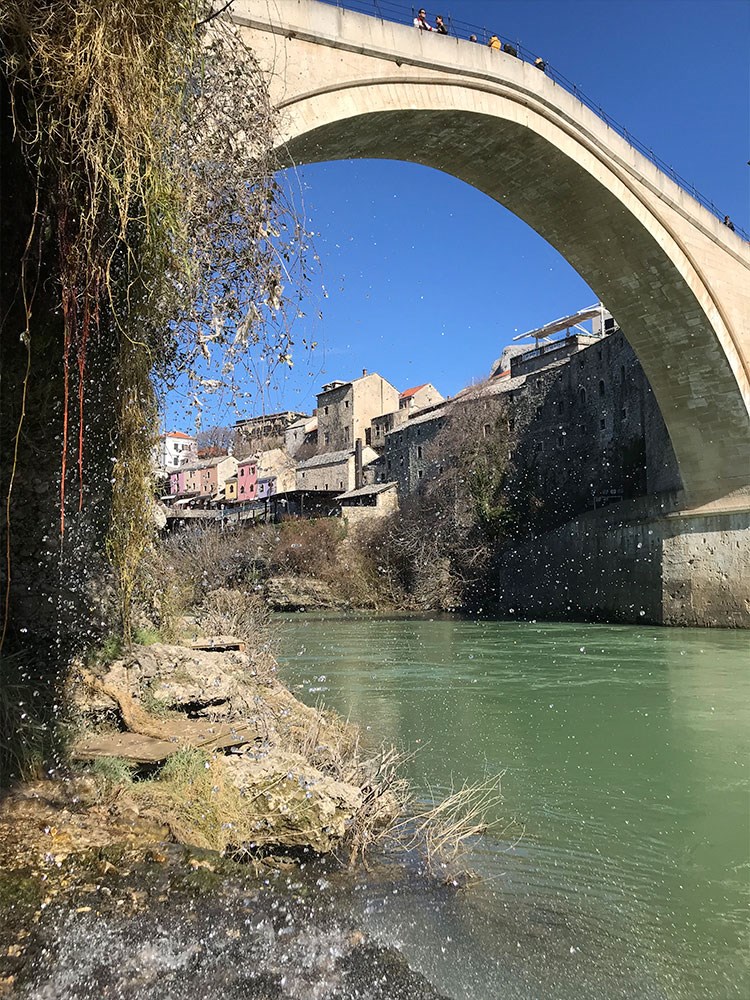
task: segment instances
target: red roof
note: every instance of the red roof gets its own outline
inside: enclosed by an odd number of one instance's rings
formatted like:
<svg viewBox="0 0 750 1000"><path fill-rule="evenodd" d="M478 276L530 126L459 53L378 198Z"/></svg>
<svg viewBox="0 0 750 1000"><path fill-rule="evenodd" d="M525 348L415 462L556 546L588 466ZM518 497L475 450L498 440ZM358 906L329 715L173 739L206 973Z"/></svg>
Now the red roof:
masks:
<svg viewBox="0 0 750 1000"><path fill-rule="evenodd" d="M193 436L177 431L171 431L161 436L164 437L178 438L181 439L194 440Z"/></svg>
<svg viewBox="0 0 750 1000"><path fill-rule="evenodd" d="M425 387L430 383L426 383L415 387L410 388L404 391L400 395L400 399L404 399L409 398L416 394L420 390Z"/></svg>

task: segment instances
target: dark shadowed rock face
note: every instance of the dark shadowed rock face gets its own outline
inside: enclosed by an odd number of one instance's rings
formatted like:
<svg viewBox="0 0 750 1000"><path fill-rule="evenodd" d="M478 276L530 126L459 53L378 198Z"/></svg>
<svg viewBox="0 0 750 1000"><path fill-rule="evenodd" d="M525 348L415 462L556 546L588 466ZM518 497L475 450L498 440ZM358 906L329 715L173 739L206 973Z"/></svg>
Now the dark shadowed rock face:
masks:
<svg viewBox="0 0 750 1000"><path fill-rule="evenodd" d="M165 903L149 904L145 911L121 916L111 911L95 913L96 903L84 914L71 908L48 915L35 933L36 954L20 972L16 983L18 1000L89 1000L93 997L116 997L120 1000L358 1000L445 1000L422 975L412 970L399 951L378 946L336 914L325 897L308 900L252 890L190 899L181 893Z"/></svg>

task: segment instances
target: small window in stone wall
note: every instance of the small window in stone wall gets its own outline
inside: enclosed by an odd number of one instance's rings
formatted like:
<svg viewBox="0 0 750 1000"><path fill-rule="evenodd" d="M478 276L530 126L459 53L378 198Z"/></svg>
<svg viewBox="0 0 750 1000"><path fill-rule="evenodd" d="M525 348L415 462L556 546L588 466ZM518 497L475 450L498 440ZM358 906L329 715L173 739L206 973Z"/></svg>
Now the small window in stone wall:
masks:
<svg viewBox="0 0 750 1000"><path fill-rule="evenodd" d="M417 447L417 455L418 459L422 459L422 447L421 445Z"/></svg>
<svg viewBox="0 0 750 1000"><path fill-rule="evenodd" d="M605 429L606 425L606 419L602 416L600 419L600 429Z"/></svg>
<svg viewBox="0 0 750 1000"><path fill-rule="evenodd" d="M586 403L587 396L586 394L586 390L583 386L579 390L579 402L583 407Z"/></svg>
<svg viewBox="0 0 750 1000"><path fill-rule="evenodd" d="M623 421L627 419L627 407L622 407L621 412L621 418Z"/></svg>
<svg viewBox="0 0 750 1000"><path fill-rule="evenodd" d="M422 470L419 470L418 473L418 477L420 480L423 476L423 474Z"/></svg>
<svg viewBox="0 0 750 1000"><path fill-rule="evenodd" d="M544 448L544 441L540 440L536 442L536 452L540 453L543 452Z"/></svg>
<svg viewBox="0 0 750 1000"><path fill-rule="evenodd" d="M600 379L599 382L599 394L602 398L605 394L605 384L604 380Z"/></svg>
<svg viewBox="0 0 750 1000"><path fill-rule="evenodd" d="M490 434L491 430L491 424L484 424L483 427L483 435L486 439Z"/></svg>
<svg viewBox="0 0 750 1000"><path fill-rule="evenodd" d="M339 488L343 489L343 481L339 481Z"/></svg>

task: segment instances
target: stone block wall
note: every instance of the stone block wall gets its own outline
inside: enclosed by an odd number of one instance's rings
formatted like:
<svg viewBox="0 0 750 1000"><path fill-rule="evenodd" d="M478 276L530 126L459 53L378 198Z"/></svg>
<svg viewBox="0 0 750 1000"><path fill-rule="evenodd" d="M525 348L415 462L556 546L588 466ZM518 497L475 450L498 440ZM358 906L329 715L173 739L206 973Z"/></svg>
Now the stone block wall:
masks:
<svg viewBox="0 0 750 1000"><path fill-rule="evenodd" d="M498 556L489 583L488 603L500 614L682 626L750 628L750 509L720 512L668 512L652 500L589 512L552 531L514 545Z"/></svg>

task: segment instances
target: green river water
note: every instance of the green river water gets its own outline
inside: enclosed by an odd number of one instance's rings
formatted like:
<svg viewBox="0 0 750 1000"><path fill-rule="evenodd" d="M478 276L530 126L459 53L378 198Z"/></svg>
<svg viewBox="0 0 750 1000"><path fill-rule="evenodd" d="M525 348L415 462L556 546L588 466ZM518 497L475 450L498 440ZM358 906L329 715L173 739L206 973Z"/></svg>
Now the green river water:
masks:
<svg viewBox="0 0 750 1000"><path fill-rule="evenodd" d="M750 884L749 736L750 679L747 634L578 624L302 615L283 619L281 676L304 701L334 707L375 736L418 752L407 766L418 795L444 794L451 785L503 773L502 824L474 848L466 863L484 876L480 884L458 891L423 882L363 889L358 919L375 938L395 947L446 996L476 1000L546 998L668 998L672 1000L718 1000L750 997L748 954L748 888Z"/></svg>

